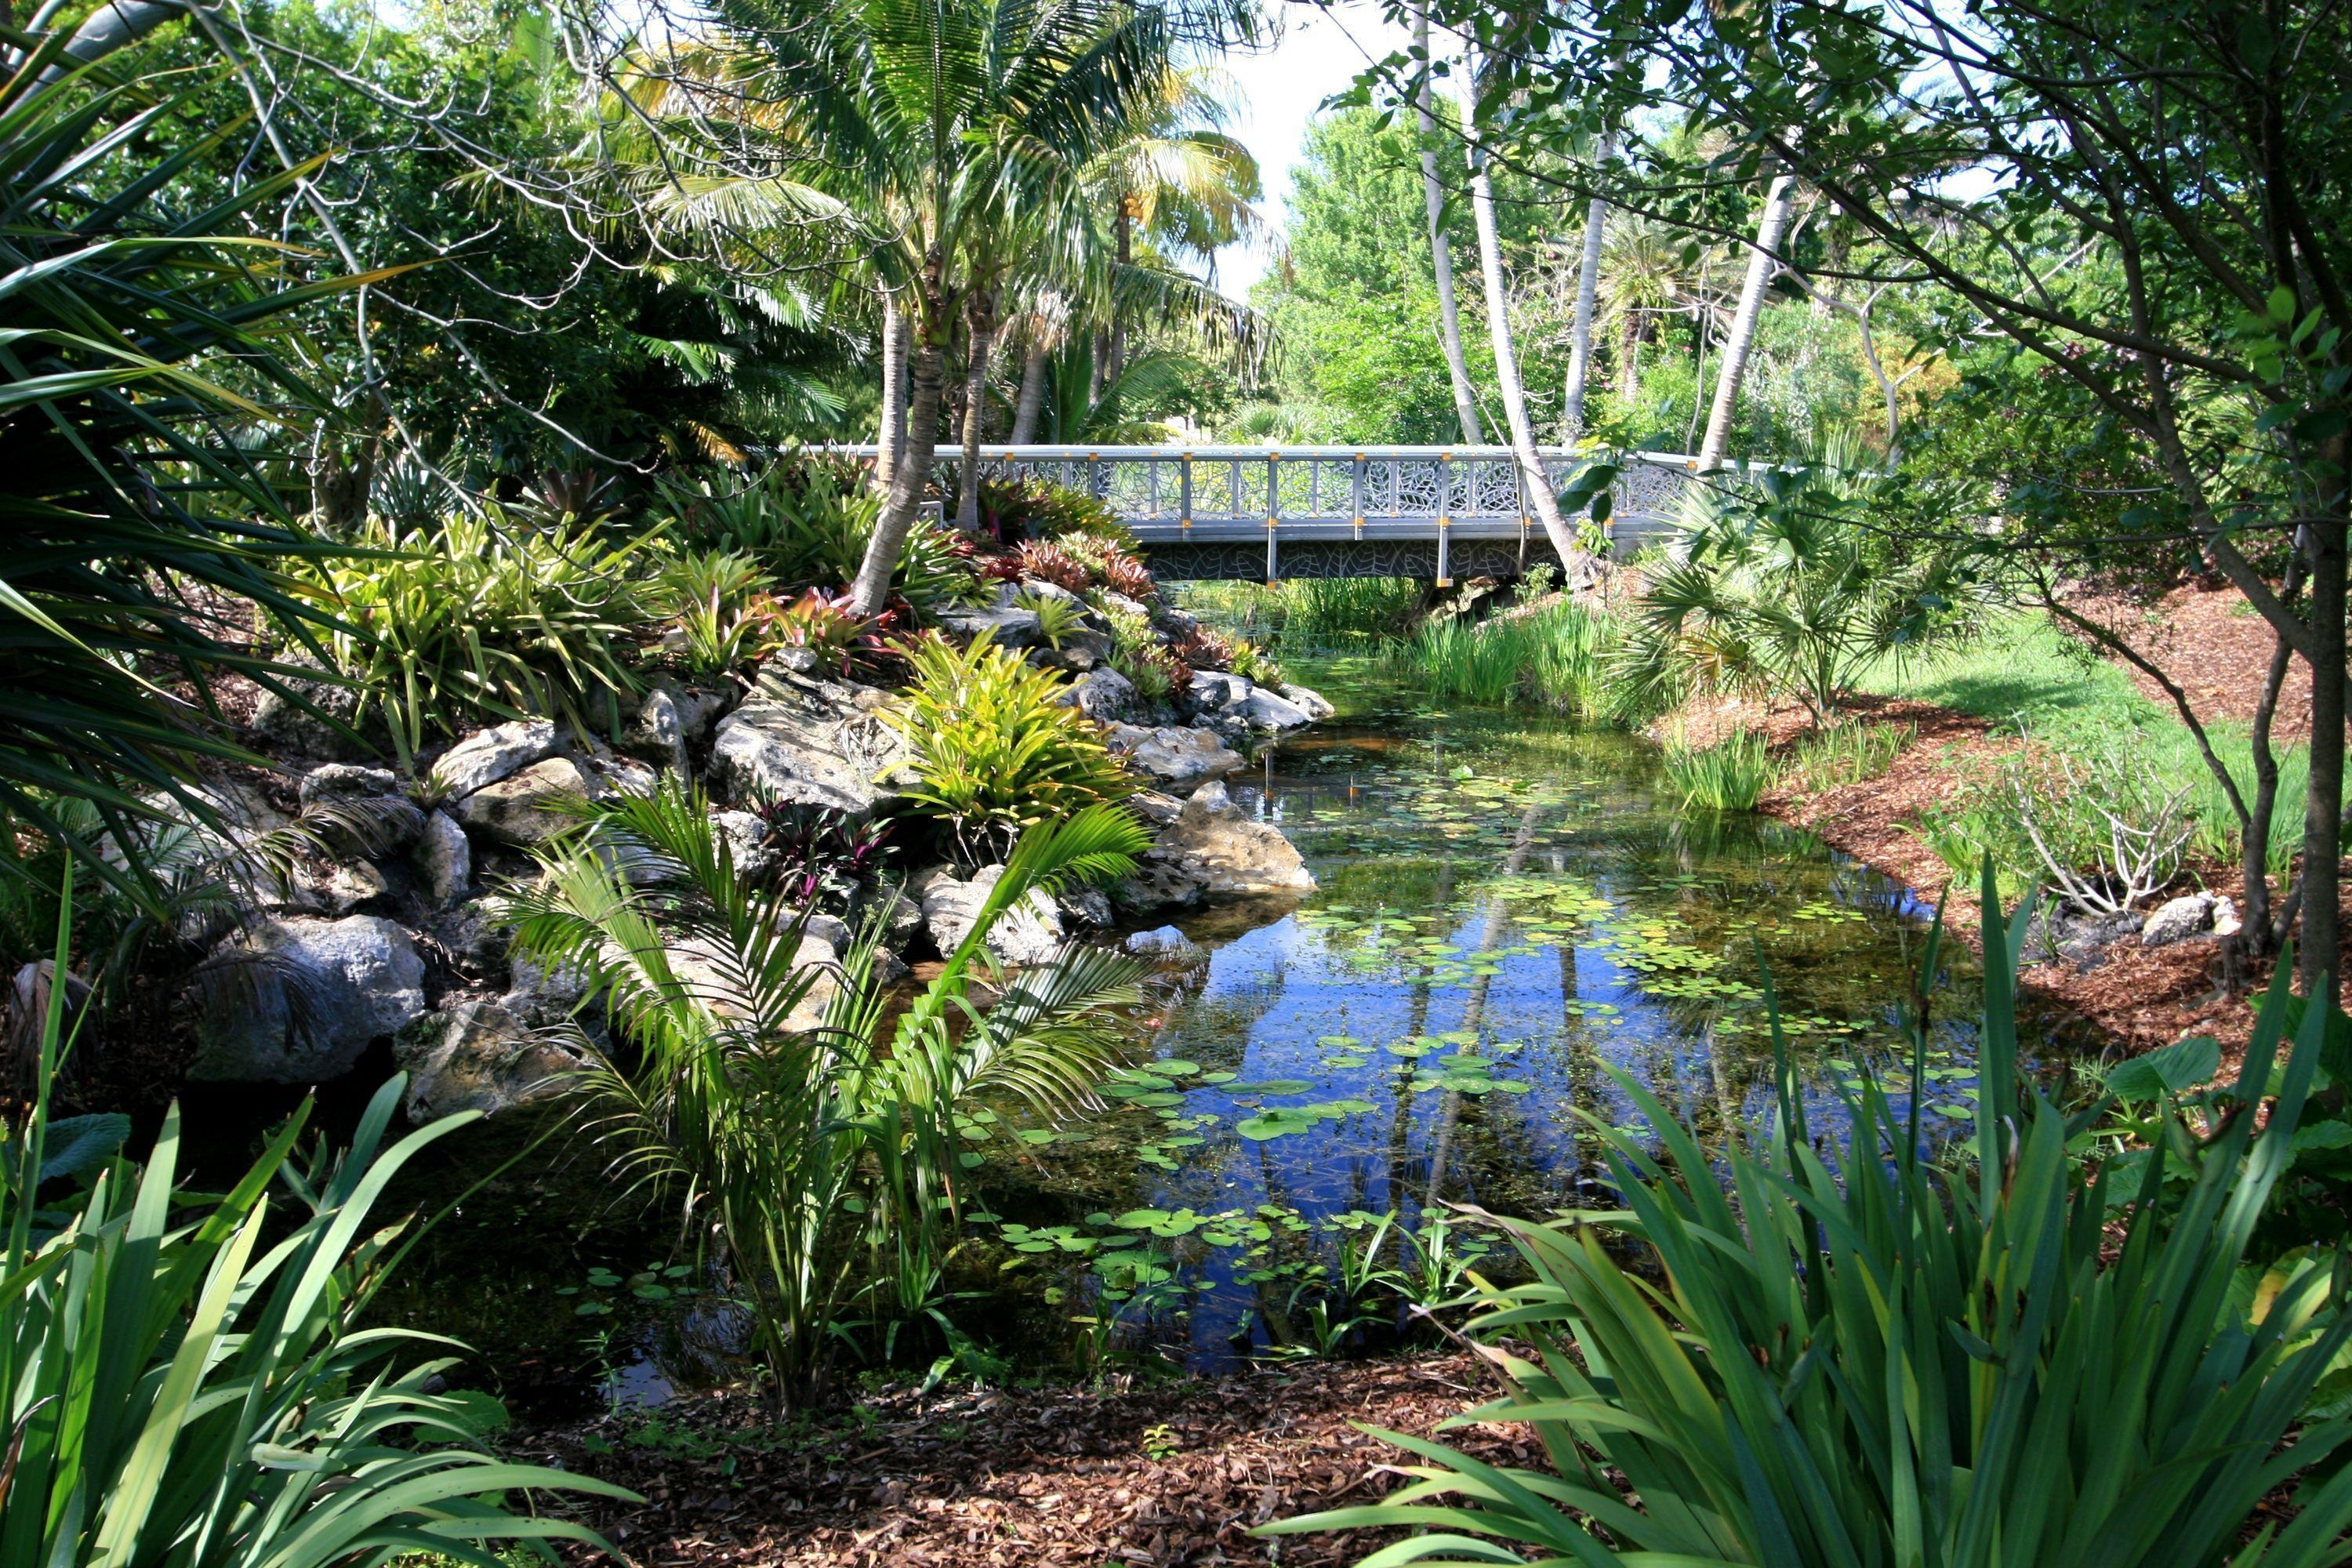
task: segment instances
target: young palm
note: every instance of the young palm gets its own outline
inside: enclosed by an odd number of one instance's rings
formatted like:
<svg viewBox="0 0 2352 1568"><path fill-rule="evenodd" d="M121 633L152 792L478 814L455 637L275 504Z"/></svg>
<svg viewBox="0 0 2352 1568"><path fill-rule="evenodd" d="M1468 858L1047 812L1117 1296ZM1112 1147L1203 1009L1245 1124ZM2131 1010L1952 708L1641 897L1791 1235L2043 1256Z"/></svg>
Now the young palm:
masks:
<svg viewBox="0 0 2352 1568"><path fill-rule="evenodd" d="M601 1049L574 1031L620 1171L671 1188L718 1239L781 1396L790 1402L821 1387L835 1325L861 1295L902 1316L929 1310L963 1196L957 1119L980 1095L1013 1096L1054 1117L1085 1102L1118 1041L1118 1013L1139 1000L1137 967L1118 955L1078 949L1005 982L997 1005L982 1012L972 989L991 926L1020 901L1071 882L1121 876L1149 839L1118 807L1097 806L1025 834L963 942L898 1020L886 1027L884 998L873 977L877 933L869 928L837 965L803 949L807 908L738 872L730 847L713 831L698 793L673 785L651 796L586 805L583 831L539 853L541 877L508 902L517 951L543 964L573 968L608 1010L621 1051Z"/></svg>

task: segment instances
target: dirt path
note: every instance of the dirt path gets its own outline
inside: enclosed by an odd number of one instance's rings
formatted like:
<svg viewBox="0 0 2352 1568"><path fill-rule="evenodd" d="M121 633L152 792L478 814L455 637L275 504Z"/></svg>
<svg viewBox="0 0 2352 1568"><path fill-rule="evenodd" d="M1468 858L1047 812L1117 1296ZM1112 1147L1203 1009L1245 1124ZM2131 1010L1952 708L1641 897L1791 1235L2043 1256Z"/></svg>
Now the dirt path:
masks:
<svg viewBox="0 0 2352 1568"><path fill-rule="evenodd" d="M820 1420L778 1428L739 1395L665 1406L658 1420L623 1415L525 1438L517 1454L615 1480L646 1496L642 1507L604 1509L588 1516L638 1568L724 1563L781 1568L1045 1568L1280 1563L1286 1568L1357 1562L1388 1536L1254 1538L1247 1531L1268 1520L1376 1500L1399 1483L1390 1466L1410 1458L1356 1429L1359 1423L1422 1435L1493 1394L1495 1384L1469 1354L1370 1363L1313 1363L1112 1392L1063 1389L880 1394ZM1480 1426L1443 1436L1494 1463L1539 1464L1541 1452L1517 1428Z"/></svg>

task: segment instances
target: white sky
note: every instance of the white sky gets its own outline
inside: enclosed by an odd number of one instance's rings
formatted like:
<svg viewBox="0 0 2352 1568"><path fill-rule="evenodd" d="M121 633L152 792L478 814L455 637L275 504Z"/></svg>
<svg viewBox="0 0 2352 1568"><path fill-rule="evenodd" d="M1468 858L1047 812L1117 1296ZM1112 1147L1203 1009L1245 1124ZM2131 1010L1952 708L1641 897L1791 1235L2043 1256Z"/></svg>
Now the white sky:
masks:
<svg viewBox="0 0 2352 1568"><path fill-rule="evenodd" d="M1377 5L1360 0L1344 0L1328 9L1297 3L1284 6L1285 34L1276 49L1257 54L1229 56L1223 64L1240 88L1244 101L1231 131L1259 160L1266 193L1262 211L1276 232L1286 217L1293 166L1299 159L1310 120L1322 100L1347 89L1360 69L1410 42L1407 29L1386 24ZM1228 247L1217 258L1217 282L1227 294L1242 299L1268 268L1268 246L1262 244Z"/></svg>

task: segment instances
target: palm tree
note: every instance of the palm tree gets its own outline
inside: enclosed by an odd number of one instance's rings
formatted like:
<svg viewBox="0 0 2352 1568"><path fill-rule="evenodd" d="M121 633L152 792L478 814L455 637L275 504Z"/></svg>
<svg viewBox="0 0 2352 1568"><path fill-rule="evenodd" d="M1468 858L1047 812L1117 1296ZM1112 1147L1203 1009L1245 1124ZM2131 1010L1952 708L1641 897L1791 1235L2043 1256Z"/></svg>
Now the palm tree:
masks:
<svg viewBox="0 0 2352 1568"><path fill-rule="evenodd" d="M1441 346L1446 362L1462 442L1475 445L1483 438L1483 426L1463 349L1449 240L1444 224L1444 192L1439 177L1436 153L1437 122L1425 67L1429 60L1430 30L1426 0L1417 0L1412 9L1413 39L1425 68L1414 89L1416 118L1422 142L1421 163L1427 230L1432 255L1440 321Z"/></svg>
<svg viewBox="0 0 2352 1568"><path fill-rule="evenodd" d="M1477 118L1475 47L1468 51L1462 78L1462 110L1490 338L1496 362L1496 376L1525 500L1530 504L1563 566L1566 584L1574 591L1591 586L1600 576L1600 563L1583 548L1568 523L1538 451L1518 372L1491 181Z"/></svg>
<svg viewBox="0 0 2352 1568"><path fill-rule="evenodd" d="M1684 295L1687 270L1683 260L1684 240L1676 231L1655 219L1621 214L1607 235L1599 295L1600 313L1618 332L1617 393L1621 405L1629 409L1638 401L1640 385L1640 350L1650 321L1675 309Z"/></svg>
<svg viewBox="0 0 2352 1568"><path fill-rule="evenodd" d="M1778 250L1786 233L1793 208L1794 178L1781 174L1771 180L1760 212L1738 306L1726 341L1708 422L1697 456L1700 472L1719 468L1724 460L1740 386L1751 353L1768 289L1780 264Z"/></svg>

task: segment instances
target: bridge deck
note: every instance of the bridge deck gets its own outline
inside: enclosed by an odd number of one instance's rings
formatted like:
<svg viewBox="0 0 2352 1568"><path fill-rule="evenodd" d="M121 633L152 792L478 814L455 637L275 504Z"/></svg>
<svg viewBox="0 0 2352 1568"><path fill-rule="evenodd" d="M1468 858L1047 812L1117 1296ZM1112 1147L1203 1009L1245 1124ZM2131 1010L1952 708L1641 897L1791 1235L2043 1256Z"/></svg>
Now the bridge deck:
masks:
<svg viewBox="0 0 2352 1568"><path fill-rule="evenodd" d="M1038 477L1100 497L1134 531L1158 573L1171 579L1408 575L1445 584L1456 576L1514 575L1554 556L1547 537L1526 512L1517 460L1507 447L1113 447L988 445L981 448L981 460L990 473ZM1624 556L1673 528L1687 488L1697 481L1695 460L1678 454L1622 453L1606 533L1612 552ZM1541 453L1546 472L1561 486L1589 459L1551 448ZM941 495L954 495L961 452L942 448L934 467ZM867 444L835 449L870 460L878 448Z"/></svg>

